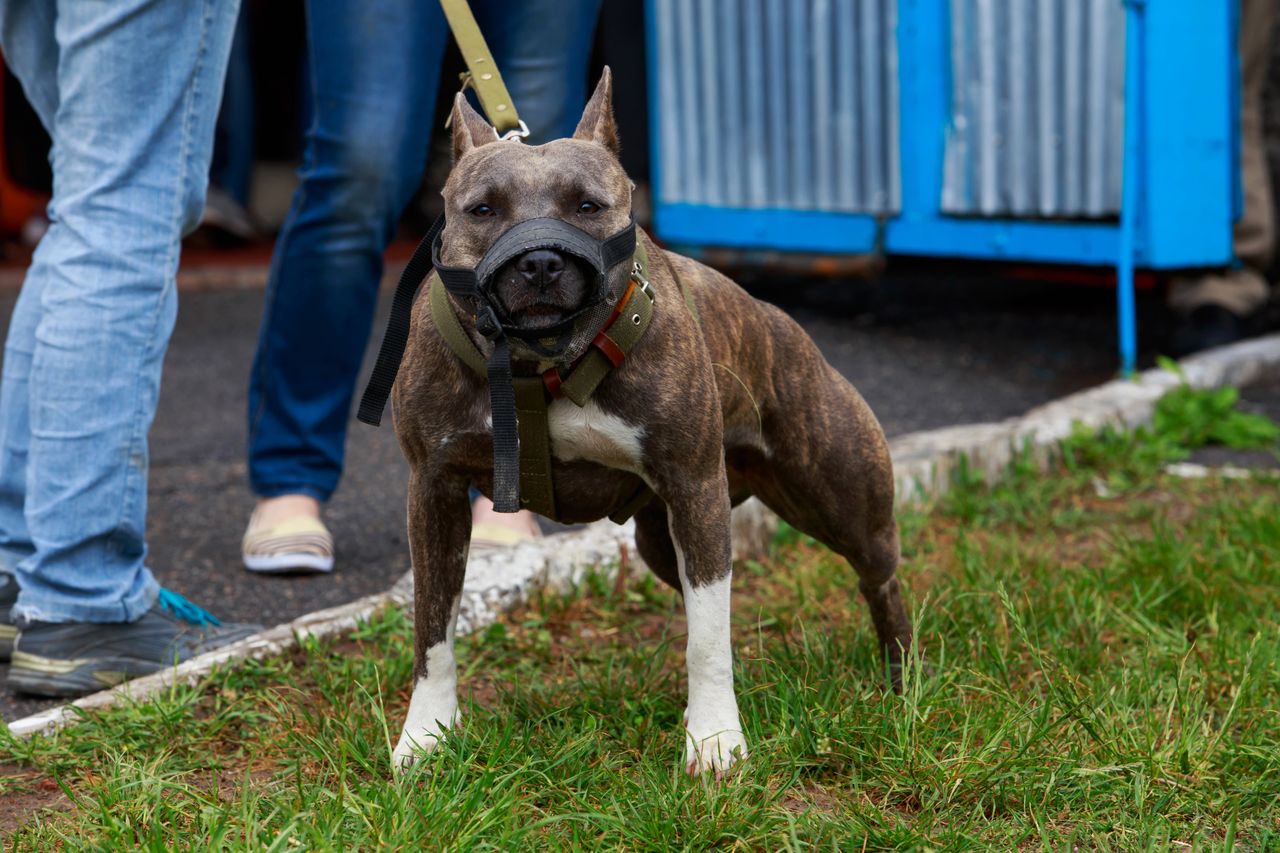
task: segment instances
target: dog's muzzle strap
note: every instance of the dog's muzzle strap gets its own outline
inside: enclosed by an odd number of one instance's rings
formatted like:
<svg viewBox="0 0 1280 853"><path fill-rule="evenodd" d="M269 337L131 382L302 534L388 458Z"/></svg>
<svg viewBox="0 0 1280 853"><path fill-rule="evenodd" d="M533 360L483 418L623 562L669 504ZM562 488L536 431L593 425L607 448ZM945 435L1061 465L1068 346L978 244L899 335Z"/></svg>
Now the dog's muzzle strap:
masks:
<svg viewBox="0 0 1280 853"><path fill-rule="evenodd" d="M520 451L515 399L510 362L510 343L506 335L499 335L493 339L494 348L487 364L494 450L492 498L495 512L514 513L520 510Z"/></svg>
<svg viewBox="0 0 1280 853"><path fill-rule="evenodd" d="M412 309L418 289L432 269L432 245L444 226L444 216L439 216L415 250L401 275L395 291L388 323L373 371L361 399L357 415L359 421L374 426L380 425L384 409L399 370L410 331Z"/></svg>

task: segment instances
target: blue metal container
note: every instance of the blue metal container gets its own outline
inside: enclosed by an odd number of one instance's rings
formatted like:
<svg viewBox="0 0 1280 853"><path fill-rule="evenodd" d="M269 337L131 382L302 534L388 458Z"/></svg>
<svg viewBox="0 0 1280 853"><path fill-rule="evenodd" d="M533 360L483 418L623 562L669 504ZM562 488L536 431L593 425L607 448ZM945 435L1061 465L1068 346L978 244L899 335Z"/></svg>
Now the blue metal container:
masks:
<svg viewBox="0 0 1280 853"><path fill-rule="evenodd" d="M1132 311L1132 270L1226 265L1232 262L1232 225L1239 212L1237 3L1190 0L648 0L655 231L672 244L806 252L894 254L1114 266L1120 271L1121 359L1131 369L1136 349Z"/></svg>

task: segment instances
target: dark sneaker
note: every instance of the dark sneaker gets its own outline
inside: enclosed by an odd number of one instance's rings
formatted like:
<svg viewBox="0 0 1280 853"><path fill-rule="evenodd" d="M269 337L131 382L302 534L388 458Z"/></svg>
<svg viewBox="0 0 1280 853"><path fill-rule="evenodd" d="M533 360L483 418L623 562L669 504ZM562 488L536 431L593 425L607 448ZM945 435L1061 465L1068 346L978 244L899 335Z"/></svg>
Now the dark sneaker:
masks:
<svg viewBox="0 0 1280 853"><path fill-rule="evenodd" d="M210 614L175 593L162 589L155 605L140 619L129 623L75 623L23 622L12 656L8 685L14 691L49 697L72 697L107 688L132 678L150 674L244 638L260 630L259 626L242 624L223 625Z"/></svg>
<svg viewBox="0 0 1280 853"><path fill-rule="evenodd" d="M1250 331L1249 319L1218 305L1206 303L1181 316L1171 338L1169 348L1174 357L1187 356L1203 350L1236 342L1248 336Z"/></svg>
<svg viewBox="0 0 1280 853"><path fill-rule="evenodd" d="M11 616L11 610L16 602L18 591L16 580L12 575L5 572L0 572L0 664L9 661L17 634L17 629Z"/></svg>

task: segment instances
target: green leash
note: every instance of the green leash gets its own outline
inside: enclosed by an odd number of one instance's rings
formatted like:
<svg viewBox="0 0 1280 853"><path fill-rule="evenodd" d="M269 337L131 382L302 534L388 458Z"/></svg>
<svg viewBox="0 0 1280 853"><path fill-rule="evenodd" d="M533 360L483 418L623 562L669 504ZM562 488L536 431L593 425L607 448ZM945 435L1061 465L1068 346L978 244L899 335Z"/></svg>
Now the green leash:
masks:
<svg viewBox="0 0 1280 853"><path fill-rule="evenodd" d="M439 0L468 70L463 76L463 89L468 85L474 88L487 117L501 138L527 137L529 133L527 126L520 119L494 59L466 0Z"/></svg>

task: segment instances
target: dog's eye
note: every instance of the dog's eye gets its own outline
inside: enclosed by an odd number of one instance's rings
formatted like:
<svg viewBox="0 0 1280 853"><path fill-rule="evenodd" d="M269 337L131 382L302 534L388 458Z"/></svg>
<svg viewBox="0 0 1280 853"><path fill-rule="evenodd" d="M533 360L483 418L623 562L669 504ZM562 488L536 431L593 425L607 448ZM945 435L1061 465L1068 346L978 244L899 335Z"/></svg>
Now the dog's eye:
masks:
<svg viewBox="0 0 1280 853"><path fill-rule="evenodd" d="M485 218L493 216L497 213L491 206L482 203L472 208L469 212L472 215L479 218Z"/></svg>
<svg viewBox="0 0 1280 853"><path fill-rule="evenodd" d="M588 215L596 213L601 210L601 206L595 202L589 201L583 201L579 206L578 211L579 213Z"/></svg>

